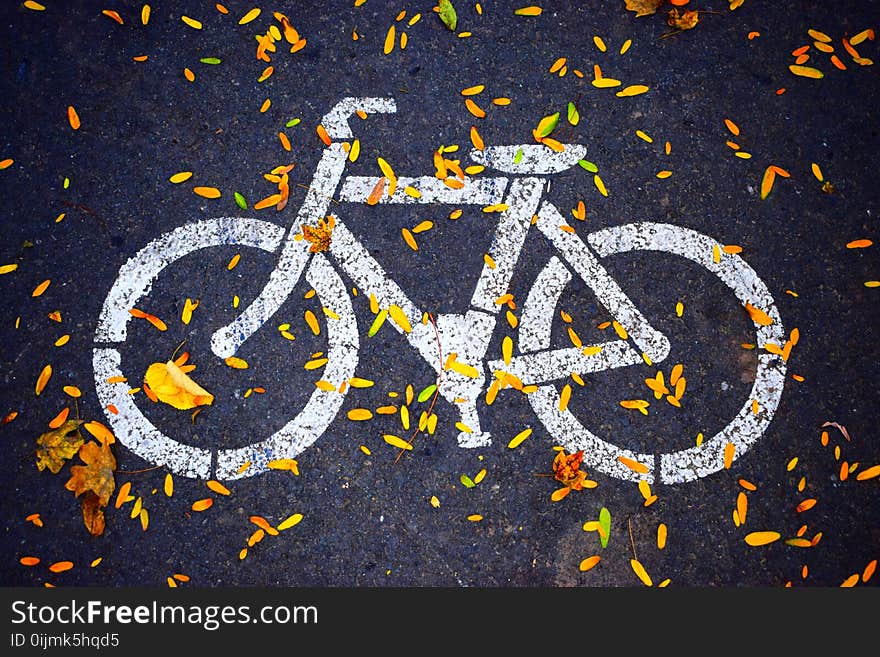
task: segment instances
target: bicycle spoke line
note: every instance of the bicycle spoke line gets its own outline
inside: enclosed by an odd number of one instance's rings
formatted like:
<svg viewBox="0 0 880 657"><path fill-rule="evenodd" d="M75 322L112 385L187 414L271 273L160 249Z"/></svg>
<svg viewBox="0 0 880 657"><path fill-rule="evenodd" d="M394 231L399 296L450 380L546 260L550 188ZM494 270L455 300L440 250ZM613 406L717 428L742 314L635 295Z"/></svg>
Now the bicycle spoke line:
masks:
<svg viewBox="0 0 880 657"><path fill-rule="evenodd" d="M304 240L291 239L305 225L313 225L326 214L332 196L344 171L347 155L340 144L334 144L325 150L315 172L312 182L283 247L276 266L271 273L268 281L255 299L228 325L216 331L211 340L212 352L222 358L234 355L245 341L274 315L296 286L310 257L309 243Z"/></svg>
<svg viewBox="0 0 880 657"><path fill-rule="evenodd" d="M222 479L235 479L267 471L269 461L286 458L294 458L314 443L336 416L344 400L344 394L337 391L327 391L315 387L307 403L292 420L266 440L243 447L218 451L216 477ZM322 378L338 385L354 376L358 360L359 340L355 315L344 283L324 257L320 255L312 259L306 273L307 281L316 291L322 306L333 309L339 319L328 318L327 364L322 374ZM246 472L239 473L241 464L252 463Z"/></svg>
<svg viewBox="0 0 880 657"><path fill-rule="evenodd" d="M606 309L624 328L631 338L654 363L663 362L670 350L670 344L664 335L653 328L587 246L576 234L561 230L559 226L568 225L567 221L552 204L544 202L539 212L538 227L562 254L565 260L593 290L598 300Z"/></svg>
<svg viewBox="0 0 880 657"><path fill-rule="evenodd" d="M524 385L549 383L563 380L573 373L580 375L643 363L642 359L626 341L620 340L592 345L602 350L592 355L585 355L582 348L571 347L530 353L511 358L509 366L502 361L493 361L488 365L492 371L502 370L519 378Z"/></svg>
<svg viewBox="0 0 880 657"><path fill-rule="evenodd" d="M537 178L515 179L505 200L508 208L501 213L489 252L496 266L484 265L471 299L471 307L497 314L499 307L494 301L506 293L530 227L531 219L540 202L544 187L544 180Z"/></svg>

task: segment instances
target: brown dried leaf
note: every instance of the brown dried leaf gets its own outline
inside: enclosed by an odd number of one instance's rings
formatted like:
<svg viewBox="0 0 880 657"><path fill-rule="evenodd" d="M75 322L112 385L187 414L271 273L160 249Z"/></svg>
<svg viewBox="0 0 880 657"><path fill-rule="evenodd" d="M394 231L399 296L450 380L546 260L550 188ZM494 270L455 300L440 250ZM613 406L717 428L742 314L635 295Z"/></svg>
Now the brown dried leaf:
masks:
<svg viewBox="0 0 880 657"><path fill-rule="evenodd" d="M99 444L91 441L82 445L79 451L79 457L86 465L71 466L71 477L65 486L68 490L73 491L77 497L90 491L97 495L101 506L106 506L115 488L114 472L117 464L109 445L105 443Z"/></svg>
<svg viewBox="0 0 880 657"><path fill-rule="evenodd" d="M58 428L41 434L37 440L36 463L39 470L41 471L48 467L53 474L57 474L63 466L65 461L70 459L78 452L84 441L83 437L78 428L83 421L77 420L68 420Z"/></svg>
<svg viewBox="0 0 880 657"><path fill-rule="evenodd" d="M314 227L307 225L303 225L302 229L304 239L311 243L309 251L313 253L324 252L329 250L330 243L333 229L335 225L335 218L331 215L324 219L320 219L318 225Z"/></svg>
<svg viewBox="0 0 880 657"><path fill-rule="evenodd" d="M664 0L625 0L625 8L630 11L636 12L636 17L650 15L655 13Z"/></svg>

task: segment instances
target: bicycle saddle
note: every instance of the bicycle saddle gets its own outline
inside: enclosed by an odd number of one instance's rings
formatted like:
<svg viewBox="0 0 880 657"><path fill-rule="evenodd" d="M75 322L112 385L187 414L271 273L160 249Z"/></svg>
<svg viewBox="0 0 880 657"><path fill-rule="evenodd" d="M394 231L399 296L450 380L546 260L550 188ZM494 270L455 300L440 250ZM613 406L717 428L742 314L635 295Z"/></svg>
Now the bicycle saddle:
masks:
<svg viewBox="0 0 880 657"><path fill-rule="evenodd" d="M541 144L529 144L525 145L488 146L483 150L472 149L470 156L473 161L490 168L512 174L528 175L533 174L551 174L560 172L577 164L586 155L586 147L578 144L564 144L563 152L556 152Z"/></svg>

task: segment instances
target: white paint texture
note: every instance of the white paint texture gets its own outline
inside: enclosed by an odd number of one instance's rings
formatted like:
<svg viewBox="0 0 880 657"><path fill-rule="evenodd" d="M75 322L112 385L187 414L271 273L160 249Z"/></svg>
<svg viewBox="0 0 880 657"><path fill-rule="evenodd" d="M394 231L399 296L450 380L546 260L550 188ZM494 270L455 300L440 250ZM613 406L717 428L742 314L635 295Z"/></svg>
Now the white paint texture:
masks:
<svg viewBox="0 0 880 657"><path fill-rule="evenodd" d="M528 395L531 405L551 435L570 451L585 450L584 463L610 476L635 481L643 479L652 484L657 478L657 460L659 460L659 482L670 484L691 481L716 472L724 467L724 450L727 443L735 444L735 458L741 457L761 437L777 408L784 384L785 362L778 356L763 352L759 357L756 379L750 396L732 422L700 446L665 454L639 454L619 448L593 434L577 420L570 410L559 411L559 393L553 385L542 385L538 392ZM722 253L719 264L713 261L713 247L722 247L718 242L697 232L671 225L646 222L601 230L587 238L600 257L637 250L655 250L688 258L715 274L728 285L742 304L749 302L767 312L775 320L769 327L755 324L759 347L769 342L781 345L785 342L784 329L770 293L754 271L739 256ZM570 349L550 350L550 335L555 305L571 274L554 257L540 274L524 306L520 331L520 348L532 357L546 359L537 363L510 363L517 369L547 367L553 375L561 373L570 360L573 372L582 373L584 367ZM618 455L639 461L649 468L648 474L638 474L618 461ZM620 360L612 357L610 365L638 364L642 358L630 347L629 354ZM760 410L756 416L752 411L752 399L757 400ZM587 280L587 285L596 290L597 282ZM615 343L603 345L603 352Z"/></svg>
<svg viewBox="0 0 880 657"><path fill-rule="evenodd" d="M422 322L422 313L337 216L328 254L310 254L307 241L293 239L305 225L314 226L324 216L341 180L348 155L338 140L352 138L349 117L360 108L370 114L397 111L393 99L345 98L321 122L334 142L324 151L304 201L289 230L256 219L222 218L197 222L172 230L149 243L122 266L98 319L93 360L99 401L120 411L106 415L119 441L145 460L187 477L231 479L263 473L272 459L293 458L315 442L336 417L345 394L315 389L303 409L271 436L241 448L212 451L174 440L161 432L138 409L125 384L106 384L107 377L122 376L121 356L113 344L124 342L131 309L146 295L161 271L189 253L223 244L280 252L277 266L263 290L233 322L212 335L212 349L217 356L229 357L280 308L304 273L324 306L334 311L340 319L327 318L327 364L320 377L336 385L354 375L358 360L359 338L354 311L345 285L329 261L346 273L365 295L373 294L381 307L399 306L412 328L408 333L391 319L387 320L437 373L440 395L458 409L463 422L473 430L457 436L461 447L481 447L492 441L481 425L476 406L487 385L487 372L506 371L539 388L527 398L548 432L570 451L584 450L585 465L615 478L674 484L697 479L722 469L725 444L734 443L737 458L750 449L766 429L778 405L784 384L785 364L780 357L762 351L750 397L729 425L699 446L667 454L644 454L625 450L593 434L568 410L560 412L556 383L574 373L581 375L643 363L642 352L655 363L663 362L671 349L666 336L655 330L600 263L599 258L632 251L653 250L689 258L720 278L743 304L750 301L775 320L769 327L756 326L759 347L786 342L783 327L770 292L741 257L723 253L716 264L712 248L722 246L706 235L667 224L639 223L597 231L588 237L590 247L575 234L559 229L568 222L552 204L540 201L547 182L543 177L465 179L463 188L455 190L434 177L399 178L394 196L383 195L378 204L508 205L497 217L496 231L488 252L497 266L484 266L473 292L470 310L463 314L444 314L435 318L436 325ZM559 251L540 272L522 307L518 354L507 364L500 360L484 361L501 307L495 301L506 293L536 211L538 228ZM589 355L574 347L551 349L550 338L558 300L575 273L595 294L597 300L626 330L630 339L600 343L598 353ZM470 153L474 161L504 172L529 176L553 174L575 165L587 152L583 146L569 145L559 154L542 145L490 146ZM352 175L339 188L339 201L364 205L380 178ZM457 362L472 366L475 377L443 367L453 351ZM650 471L638 475L617 460L620 455L643 463ZM406 186L419 190L419 197L404 192ZM252 464L243 474L237 472L245 461ZM752 399L760 405L759 414L752 413Z"/></svg>
<svg viewBox="0 0 880 657"><path fill-rule="evenodd" d="M102 406L115 405L119 413L105 413L118 441L149 463L166 466L173 473L188 477L233 479L265 472L267 461L278 458L291 458L313 443L323 432L338 412L344 396L338 392L315 390L302 410L286 425L267 440L239 449L212 451L188 445L165 435L144 416L128 393L131 383L108 384L107 378L124 375L119 350L106 346L95 346L93 358L98 398ZM105 302L95 342L99 344L125 341L125 326L131 317L127 309L135 307L164 268L184 256L204 248L225 245L253 247L272 252L277 249L284 232L282 228L259 220L240 218L202 221L177 228L151 242L126 263ZM313 257L306 273L307 279L316 291L322 305L334 311L340 319L327 319L328 363L321 377L338 384L352 376L357 363L358 335L353 308L344 283L323 257ZM248 460L252 466L241 476L236 472Z"/></svg>

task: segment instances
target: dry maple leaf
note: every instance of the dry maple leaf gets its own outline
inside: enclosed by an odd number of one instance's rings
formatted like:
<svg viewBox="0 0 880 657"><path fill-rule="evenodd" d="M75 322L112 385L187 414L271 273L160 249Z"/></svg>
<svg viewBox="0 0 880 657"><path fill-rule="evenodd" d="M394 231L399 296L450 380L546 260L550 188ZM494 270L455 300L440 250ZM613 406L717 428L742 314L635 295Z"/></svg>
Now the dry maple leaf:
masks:
<svg viewBox="0 0 880 657"><path fill-rule="evenodd" d="M679 14L678 9L674 8L669 11L667 22L668 25L679 30L686 30L694 28L699 23L699 12L695 10L687 10Z"/></svg>
<svg viewBox="0 0 880 657"><path fill-rule="evenodd" d="M83 494L81 502L84 524L92 535L100 535L104 529L104 520L102 508L107 505L115 487L114 472L116 468L116 460L112 453L108 442L98 443L91 441L82 445L79 451L79 457L86 465L71 466L71 476L65 487L75 493L76 498Z"/></svg>
<svg viewBox="0 0 880 657"><path fill-rule="evenodd" d="M145 382L159 400L183 411L204 405L210 405L213 401L213 395L194 382L174 361L170 360L165 363L152 363L145 374Z"/></svg>
<svg viewBox="0 0 880 657"><path fill-rule="evenodd" d="M304 239L312 244L308 250L313 253L326 252L329 248L331 239L332 231L335 225L335 218L331 215L324 219L320 219L318 225L315 227L303 225L302 229Z"/></svg>
<svg viewBox="0 0 880 657"><path fill-rule="evenodd" d="M664 0L625 0L625 8L630 11L636 12L636 17L650 15L655 13Z"/></svg>
<svg viewBox="0 0 880 657"><path fill-rule="evenodd" d="M83 437L78 428L83 422L79 420L68 420L58 428L41 434L36 441L37 447L37 467L41 471L47 468L54 474L58 473L66 461L72 458L78 452L84 441Z"/></svg>
<svg viewBox="0 0 880 657"><path fill-rule="evenodd" d="M586 479L586 473L580 470L580 465L583 459L583 450L567 455L564 450L560 450L554 459L553 464L553 470L555 479L572 489L577 490L581 490Z"/></svg>

